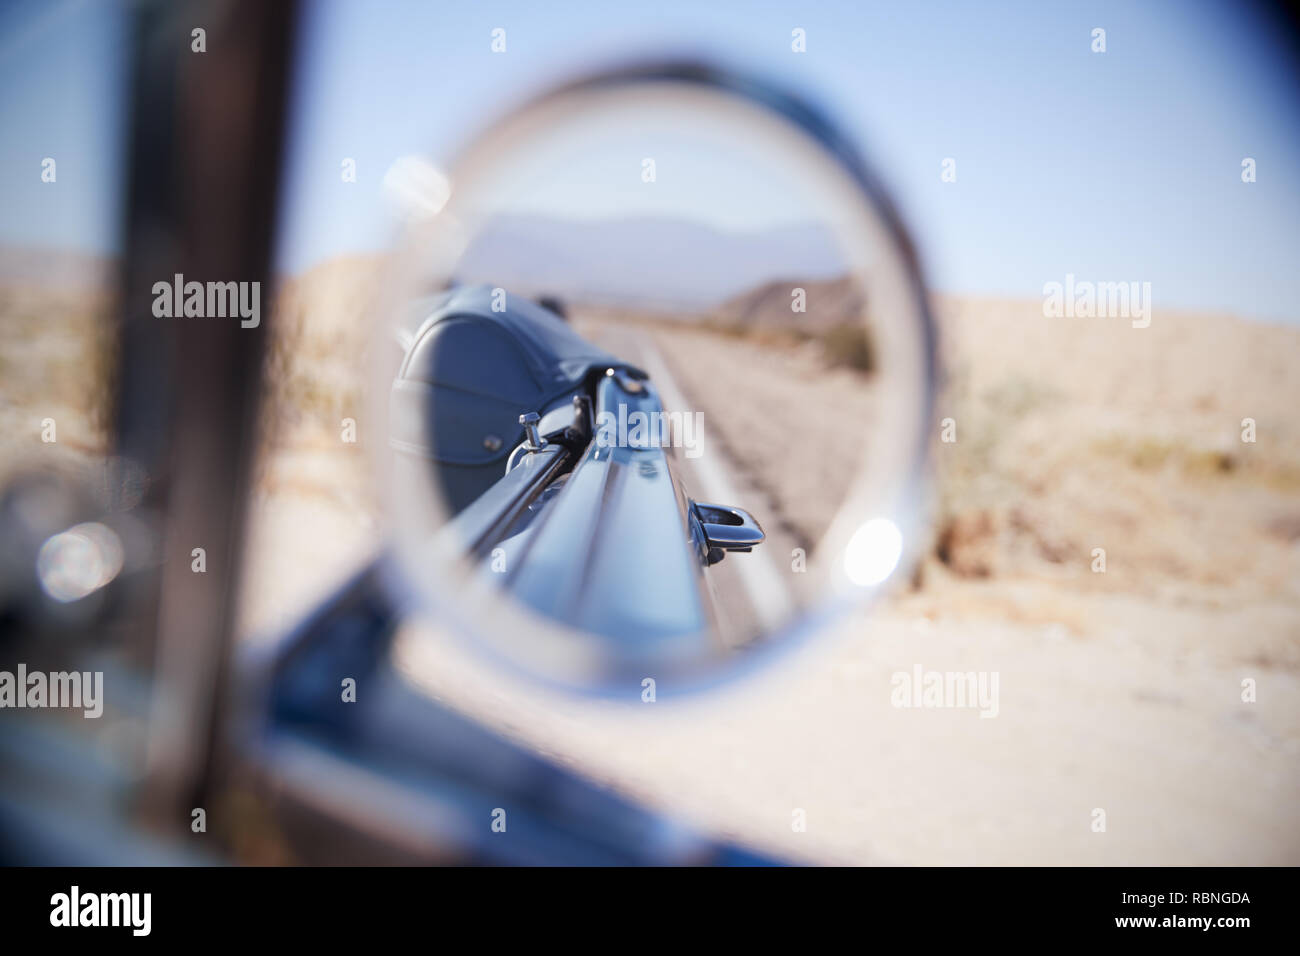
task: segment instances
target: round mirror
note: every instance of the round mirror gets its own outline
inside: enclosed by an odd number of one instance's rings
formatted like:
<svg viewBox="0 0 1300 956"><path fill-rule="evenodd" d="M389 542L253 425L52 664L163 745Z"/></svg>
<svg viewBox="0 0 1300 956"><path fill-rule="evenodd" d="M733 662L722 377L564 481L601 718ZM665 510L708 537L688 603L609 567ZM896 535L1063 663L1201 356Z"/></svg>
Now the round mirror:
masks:
<svg viewBox="0 0 1300 956"><path fill-rule="evenodd" d="M412 224L393 255L381 309L392 324L392 351L377 367L372 392L382 403L390 441L379 452L400 585L441 620L525 671L571 687L626 695L654 682L658 695L695 687L740 669L869 596L904 566L917 529L934 380L934 334L917 268L899 225L855 152L806 104L752 82L690 65L622 71L566 86L514 113L479 137L445 173L415 158L394 164L385 186L411 212Z"/></svg>

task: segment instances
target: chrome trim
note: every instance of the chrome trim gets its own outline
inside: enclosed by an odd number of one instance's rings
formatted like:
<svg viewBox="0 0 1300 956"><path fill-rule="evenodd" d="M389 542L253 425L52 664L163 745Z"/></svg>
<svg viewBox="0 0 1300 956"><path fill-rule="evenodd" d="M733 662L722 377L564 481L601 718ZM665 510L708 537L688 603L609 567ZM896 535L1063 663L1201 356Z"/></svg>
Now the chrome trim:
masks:
<svg viewBox="0 0 1300 956"><path fill-rule="evenodd" d="M468 506L448 524L442 533L460 541L460 546L476 557L482 558L555 477L568 465L571 455L565 446L554 442L530 454L523 455L521 460L486 492Z"/></svg>
<svg viewBox="0 0 1300 956"><path fill-rule="evenodd" d="M630 652L645 654L647 642L692 643L708 632L711 619L706 605L701 564L688 522L677 505L677 487L664 449L656 445L610 444L599 428L562 488L522 536L504 584L517 598L544 614L582 630L607 636ZM597 422L620 413L661 411L658 395L647 381L637 379L634 392L625 391L627 380L618 375L602 377L597 384Z"/></svg>

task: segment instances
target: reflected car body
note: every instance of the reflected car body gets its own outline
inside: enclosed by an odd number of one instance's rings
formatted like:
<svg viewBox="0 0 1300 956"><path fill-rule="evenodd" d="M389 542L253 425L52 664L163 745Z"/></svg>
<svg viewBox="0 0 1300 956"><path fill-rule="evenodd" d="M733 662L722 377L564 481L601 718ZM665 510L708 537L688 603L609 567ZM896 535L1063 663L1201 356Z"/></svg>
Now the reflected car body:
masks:
<svg viewBox="0 0 1300 956"><path fill-rule="evenodd" d="M687 658L719 631L706 571L728 551L749 551L764 539L759 525L745 510L691 501L676 465L670 423L656 388L646 373L585 341L551 311L499 289L474 287L452 290L424 304L429 311L406 340L406 353L393 386L391 443L400 469L432 473L454 517L444 533L456 537L490 579L529 607L557 621L600 636L635 657ZM655 424L629 431L627 421Z"/></svg>

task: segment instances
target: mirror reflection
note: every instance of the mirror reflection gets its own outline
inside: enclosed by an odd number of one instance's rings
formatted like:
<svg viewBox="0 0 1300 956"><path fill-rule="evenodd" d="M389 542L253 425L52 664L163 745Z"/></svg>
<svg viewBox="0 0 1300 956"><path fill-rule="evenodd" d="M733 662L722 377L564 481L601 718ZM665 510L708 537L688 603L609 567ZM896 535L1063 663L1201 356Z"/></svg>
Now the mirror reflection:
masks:
<svg viewBox="0 0 1300 956"><path fill-rule="evenodd" d="M425 217L393 259L409 269L395 281L398 361L387 392L395 532L405 537L408 575L486 630L509 634L507 652L546 658L544 634L564 634L565 652L608 661L684 668L729 657L786 631L842 585L880 584L901 560L902 544L856 533L874 519L899 533L898 496L916 463L917 425L926 397L923 314L904 252L861 188L827 150L788 118L730 93L680 83L648 82L561 94L511 119L474 146L449 178L408 158L389 174L390 191ZM869 577L849 555L866 541Z"/></svg>

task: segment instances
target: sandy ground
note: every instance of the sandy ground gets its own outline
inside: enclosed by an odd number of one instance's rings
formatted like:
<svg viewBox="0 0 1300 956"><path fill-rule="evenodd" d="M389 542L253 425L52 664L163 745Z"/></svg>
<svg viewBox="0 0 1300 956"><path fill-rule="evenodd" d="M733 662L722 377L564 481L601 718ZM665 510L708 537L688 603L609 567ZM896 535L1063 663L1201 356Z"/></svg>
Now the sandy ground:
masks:
<svg viewBox="0 0 1300 956"><path fill-rule="evenodd" d="M1048 626L926 618L897 608L847 621L835 637L708 701L619 705L566 700L484 671L444 637L414 626L403 637L413 679L445 700L608 785L689 818L716 833L805 859L862 863L965 864L1276 864L1297 862L1297 682L1294 675L1216 662L1186 648L1189 638L1172 632L1187 620L1120 603L1099 609L1112 625L1101 638L1080 641ZM920 663L928 669L993 670L1001 674L998 716L984 720L975 711L898 709L891 706L891 675ZM1257 675L1260 702L1241 704L1238 685L1242 674ZM1097 808L1106 812L1106 832L1091 831ZM806 813L807 832L792 830L796 809Z"/></svg>
<svg viewBox="0 0 1300 956"><path fill-rule="evenodd" d="M803 859L860 863L1267 864L1300 863L1300 422L1300 379L1293 375L1300 330L1242 323L1220 316L1157 316L1149 330L1098 320L1044 320L1039 303L940 301L950 376L939 414L957 419L958 442L937 444L936 553L888 599L765 670L707 696L645 704L573 699L490 669L461 642L429 623L409 622L398 643L413 684L596 780L724 836ZM268 457L252 555L259 572L244 613L251 634L284 620L377 543L377 510L358 485L358 450L334 439L331 413L299 418ZM817 371L808 356L753 352L743 361L764 364L754 418L721 417L727 428L789 428L780 407L841 399L851 380ZM998 674L998 712L894 707L891 677L923 669ZM820 521L815 491L835 479L810 469L762 473L738 454L738 471L762 484L792 529ZM724 349L738 369L737 343L683 330L657 339L687 391L709 408L707 369ZM1241 442L1241 419L1257 421L1257 443ZM806 464L823 436L803 432ZM1094 547L1107 550L1106 573L1093 572ZM1254 702L1243 701L1243 681L1254 681ZM791 826L799 810L807 831Z"/></svg>
<svg viewBox="0 0 1300 956"><path fill-rule="evenodd" d="M1242 323L1220 316L1156 314L1149 330L1130 329L1123 321L1044 319L1039 303L940 300L949 379L938 413L956 420L958 441L937 445L936 541L932 556L886 600L763 670L706 696L648 704L574 699L493 670L460 641L428 623L408 622L399 639L401 660L413 684L610 787L725 836L801 859L861 863L1300 864L1300 396L1300 329ZM281 305L283 339L271 365L278 400L259 474L241 619L249 641L285 626L378 546L381 504L367 486L365 448L372 435L361 408L365 329L354 321L364 284L337 279L290 286ZM63 327L39 296L6 299L6 319L31 332L6 338L0 396L10 466L38 455L81 464L102 444L95 392L83 389L87 310ZM679 331L658 339L685 391L703 407L725 408L701 371L722 353L761 368L752 418L718 413L720 427L792 429L780 410L789 403L839 400L851 373L824 374L810 357ZM763 490L784 527L816 526L819 497L833 476L816 474L817 432L804 429L801 467L784 472L732 452L740 477ZM896 708L890 679L919 665L928 671L989 672L1000 679L996 718L975 709ZM59 418L60 445L30 450L46 414ZM343 417L357 418L361 443L340 441ZM1243 418L1256 421L1257 442L1241 442ZM1107 549L1106 573L1091 570L1096 547ZM1255 700L1243 701L1243 681L1253 681ZM806 832L791 827L798 810L807 820Z"/></svg>

